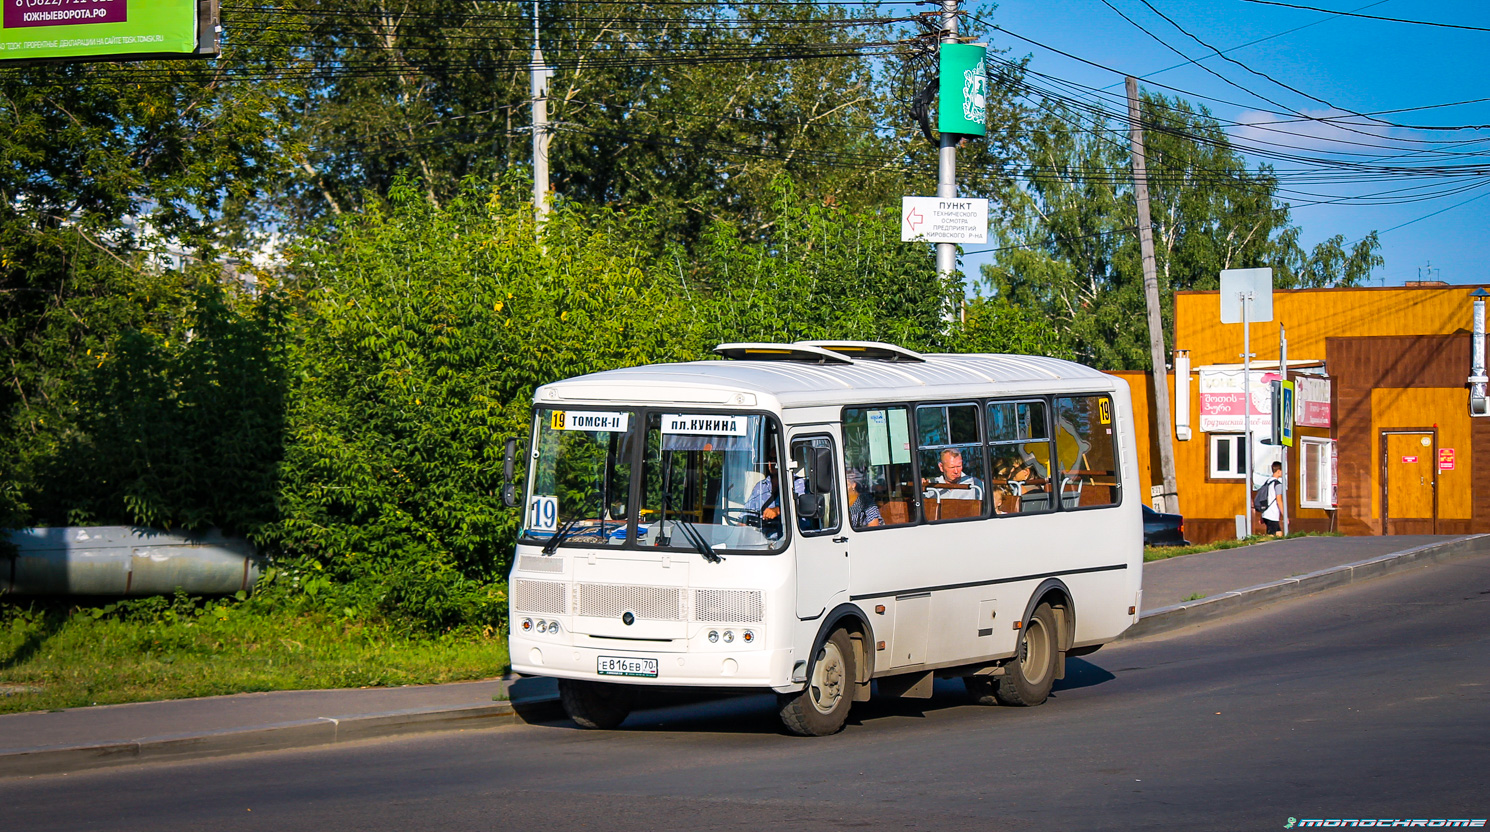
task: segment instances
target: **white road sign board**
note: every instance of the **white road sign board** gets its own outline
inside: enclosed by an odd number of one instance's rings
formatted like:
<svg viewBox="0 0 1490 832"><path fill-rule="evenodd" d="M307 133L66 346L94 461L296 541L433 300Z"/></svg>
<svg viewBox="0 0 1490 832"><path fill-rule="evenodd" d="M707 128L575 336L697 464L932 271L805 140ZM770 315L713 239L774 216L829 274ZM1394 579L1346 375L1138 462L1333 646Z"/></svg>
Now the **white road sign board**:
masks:
<svg viewBox="0 0 1490 832"><path fill-rule="evenodd" d="M923 197L902 197L901 227L902 241L914 241L944 243L987 244L988 204L987 199Z"/></svg>

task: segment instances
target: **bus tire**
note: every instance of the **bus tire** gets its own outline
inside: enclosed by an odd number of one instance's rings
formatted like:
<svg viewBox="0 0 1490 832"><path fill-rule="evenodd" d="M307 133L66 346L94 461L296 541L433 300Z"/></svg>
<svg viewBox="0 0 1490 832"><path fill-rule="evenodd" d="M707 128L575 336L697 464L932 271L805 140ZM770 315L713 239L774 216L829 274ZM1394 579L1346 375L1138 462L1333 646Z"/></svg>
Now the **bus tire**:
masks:
<svg viewBox="0 0 1490 832"><path fill-rule="evenodd" d="M997 678L994 697L1000 704L1014 706L1033 706L1041 704L1047 699L1055 680L1058 654L1057 635L1058 631L1054 612L1048 603L1041 603L1021 629L1016 656L1005 665L1005 673Z"/></svg>
<svg viewBox="0 0 1490 832"><path fill-rule="evenodd" d="M558 686L561 703L566 714L581 728L609 730L618 727L627 717L632 710L634 699L634 690L628 686L616 684L564 679L559 679Z"/></svg>
<svg viewBox="0 0 1490 832"><path fill-rule="evenodd" d="M848 633L839 628L818 648L803 691L778 696L779 716L788 731L803 736L825 736L838 732L843 727L852 704L857 679L854 648Z"/></svg>

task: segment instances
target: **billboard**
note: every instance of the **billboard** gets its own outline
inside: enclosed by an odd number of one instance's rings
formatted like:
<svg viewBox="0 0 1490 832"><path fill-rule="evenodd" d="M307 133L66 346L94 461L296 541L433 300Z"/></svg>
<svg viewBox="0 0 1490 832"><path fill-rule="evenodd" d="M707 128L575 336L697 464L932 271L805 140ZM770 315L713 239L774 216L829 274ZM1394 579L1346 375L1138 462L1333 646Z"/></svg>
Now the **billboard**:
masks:
<svg viewBox="0 0 1490 832"><path fill-rule="evenodd" d="M115 60L146 58L207 56L217 53L216 23L217 3L198 0L0 0L0 61Z"/></svg>
<svg viewBox="0 0 1490 832"><path fill-rule="evenodd" d="M984 64L987 49L986 44L968 44L944 43L939 46L939 72L940 94L938 127L942 133L982 136L986 134L988 84Z"/></svg>

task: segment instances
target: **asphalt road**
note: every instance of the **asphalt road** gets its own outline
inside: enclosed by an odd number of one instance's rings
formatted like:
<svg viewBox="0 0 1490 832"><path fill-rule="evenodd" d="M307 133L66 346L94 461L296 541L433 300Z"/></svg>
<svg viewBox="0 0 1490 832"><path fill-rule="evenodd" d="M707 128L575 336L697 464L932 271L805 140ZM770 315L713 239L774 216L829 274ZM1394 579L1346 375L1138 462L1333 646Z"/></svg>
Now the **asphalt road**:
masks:
<svg viewBox="0 0 1490 832"><path fill-rule="evenodd" d="M833 738L807 739L781 735L767 696L638 712L620 732L584 732L565 725L521 726L334 747L0 782L0 826L8 830L492 830L977 829L982 830L1283 829L1289 818L1490 818L1490 556L1439 564L1281 604L1188 631L1117 645L1071 664L1052 701L1032 710L964 705L958 683L941 684L930 702L886 701L856 706L847 729Z"/></svg>

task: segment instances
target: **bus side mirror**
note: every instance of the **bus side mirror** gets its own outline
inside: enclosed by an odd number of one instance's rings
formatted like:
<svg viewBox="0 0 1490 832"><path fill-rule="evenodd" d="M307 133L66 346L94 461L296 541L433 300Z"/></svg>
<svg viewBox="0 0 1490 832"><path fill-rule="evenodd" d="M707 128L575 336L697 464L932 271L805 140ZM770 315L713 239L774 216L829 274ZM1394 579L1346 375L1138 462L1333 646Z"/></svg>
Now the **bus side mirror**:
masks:
<svg viewBox="0 0 1490 832"><path fill-rule="evenodd" d="M834 476L833 456L831 449L822 447L809 447L807 458L808 491L815 495L831 494L833 490Z"/></svg>
<svg viewBox="0 0 1490 832"><path fill-rule="evenodd" d="M516 438L507 438L505 445L503 468L503 481L502 498L505 506L510 508L518 506L518 501L515 487L513 483L514 465L516 442Z"/></svg>
<svg viewBox="0 0 1490 832"><path fill-rule="evenodd" d="M796 494L796 511L799 519L814 519L822 516L826 502L824 495L814 493Z"/></svg>

